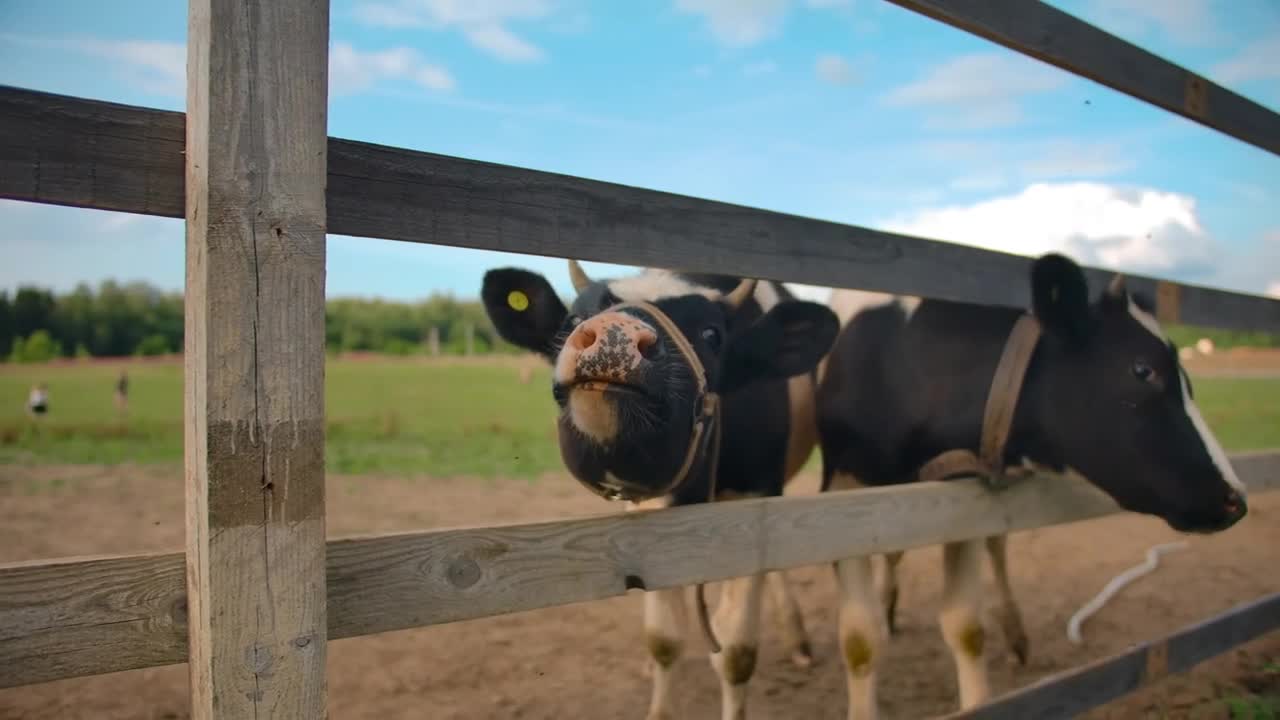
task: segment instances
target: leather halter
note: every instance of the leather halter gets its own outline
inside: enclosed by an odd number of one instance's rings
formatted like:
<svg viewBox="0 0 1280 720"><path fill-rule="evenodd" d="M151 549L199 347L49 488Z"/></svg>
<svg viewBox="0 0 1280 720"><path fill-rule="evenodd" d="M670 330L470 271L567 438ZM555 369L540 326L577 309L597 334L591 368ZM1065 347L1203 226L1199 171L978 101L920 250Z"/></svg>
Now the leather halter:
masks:
<svg viewBox="0 0 1280 720"><path fill-rule="evenodd" d="M701 454L707 459L708 503L715 499L721 438L720 401L719 394L708 389L706 371L695 351L669 316L653 304L641 300L611 306L607 311L617 311L626 308L635 308L644 311L661 327L691 368L696 386L694 399L695 411L691 436L682 464L670 480L655 496L668 495L687 481L697 459ZM701 630L713 653L719 653L721 648L710 622L709 612L705 597L705 583L697 583L695 589L696 608Z"/></svg>
<svg viewBox="0 0 1280 720"><path fill-rule="evenodd" d="M714 497L720 440L720 401L719 394L708 389L706 370L691 345L668 315L650 302L637 301L618 304L609 308L604 312L613 312L628 308L640 309L649 315L666 333L670 341L684 358L691 369L695 384L693 425L690 439L681 465L665 485L653 492L652 497L658 497L671 493L687 481L699 456L706 454L710 461L710 485L709 496Z"/></svg>
<svg viewBox="0 0 1280 720"><path fill-rule="evenodd" d="M977 476L994 486L1005 473L1004 454L1018 399L1030 360L1041 334L1040 324L1033 314L1025 313L1018 318L1010 332L994 374L985 407L981 433L979 455L968 449L955 449L943 452L921 467L917 474L920 481L939 481L960 475Z"/></svg>

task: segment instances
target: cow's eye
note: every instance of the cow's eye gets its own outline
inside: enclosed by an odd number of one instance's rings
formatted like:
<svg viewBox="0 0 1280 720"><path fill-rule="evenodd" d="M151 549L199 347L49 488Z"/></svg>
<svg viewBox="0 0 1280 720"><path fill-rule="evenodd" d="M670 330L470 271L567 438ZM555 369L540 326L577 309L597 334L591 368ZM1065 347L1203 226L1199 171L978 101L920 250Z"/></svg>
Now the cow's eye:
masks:
<svg viewBox="0 0 1280 720"><path fill-rule="evenodd" d="M1131 367L1131 371L1136 378L1145 382L1154 382L1156 378L1154 369L1145 360L1139 359L1134 361Z"/></svg>
<svg viewBox="0 0 1280 720"><path fill-rule="evenodd" d="M711 350L715 350L720 347L721 339L720 331L714 327L708 327L702 330L701 335L702 340L707 343Z"/></svg>

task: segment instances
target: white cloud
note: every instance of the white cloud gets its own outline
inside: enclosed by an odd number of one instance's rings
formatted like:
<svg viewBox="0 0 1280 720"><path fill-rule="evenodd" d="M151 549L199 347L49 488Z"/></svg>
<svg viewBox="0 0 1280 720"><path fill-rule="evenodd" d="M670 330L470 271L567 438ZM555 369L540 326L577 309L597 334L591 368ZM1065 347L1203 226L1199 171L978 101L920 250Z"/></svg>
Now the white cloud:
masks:
<svg viewBox="0 0 1280 720"><path fill-rule="evenodd" d="M1020 98L1027 95L1054 90L1069 81L1066 75L1037 61L1011 53L984 53L957 56L931 69L920 79L890 91L882 100L888 105L905 107L920 106L945 108L947 112L945 117L934 118L929 122L954 127L982 128L1012 125L1021 118Z"/></svg>
<svg viewBox="0 0 1280 720"><path fill-rule="evenodd" d="M1265 294L1275 298L1280 299L1280 279L1270 284L1265 290Z"/></svg>
<svg viewBox="0 0 1280 720"><path fill-rule="evenodd" d="M1188 44L1202 44L1215 40L1218 36L1211 0L1092 0L1089 10L1096 18L1096 24L1110 32L1122 35L1140 36L1153 29L1163 32L1176 41Z"/></svg>
<svg viewBox="0 0 1280 720"><path fill-rule="evenodd" d="M837 54L823 54L816 59L815 70L820 79L835 85L849 85L857 81L857 74L851 64L841 56Z"/></svg>
<svg viewBox="0 0 1280 720"><path fill-rule="evenodd" d="M454 78L443 67L424 61L415 50L405 47L392 48L380 51L362 52L347 43L337 42L330 51L330 88L333 95L350 94L368 89L383 79L396 79L409 81L432 90L452 90L455 86Z"/></svg>
<svg viewBox="0 0 1280 720"><path fill-rule="evenodd" d="M512 22L544 19L554 10L549 0L397 0L359 2L354 12L357 19L368 25L399 28L420 27L443 30L455 29L461 32L473 46L500 59L512 62L529 62L543 59L543 50L516 34L506 26Z"/></svg>
<svg viewBox="0 0 1280 720"><path fill-rule="evenodd" d="M0 33L0 41L42 49L49 49L83 54L111 62L127 83L145 91L172 97L182 97L185 93L186 69L186 46L182 43L131 40L123 41L111 41L81 36L54 37Z"/></svg>
<svg viewBox="0 0 1280 720"><path fill-rule="evenodd" d="M543 58L543 53L539 48L522 39L502 26L495 24L473 27L466 31L466 36L476 47L487 51L504 60L520 62L534 61Z"/></svg>
<svg viewBox="0 0 1280 720"><path fill-rule="evenodd" d="M705 16L715 37L722 43L729 46L749 46L757 43L776 31L787 10L788 0L676 0L677 9L687 13Z"/></svg>
<svg viewBox="0 0 1280 720"><path fill-rule="evenodd" d="M185 44L149 41L111 41L85 37L57 38L23 37L0 34L0 39L22 43L30 46L60 49L77 52L107 60L134 86L150 92L182 99L186 93L187 53ZM330 48L329 61L330 92L334 95L348 94L367 89L383 79L399 79L433 90L452 90L456 84L451 74L442 66L425 61L416 50L405 47L366 52L357 50L349 43L337 42Z"/></svg>
<svg viewBox="0 0 1280 720"><path fill-rule="evenodd" d="M177 43L146 41L128 41L114 42L90 40L83 46L85 51L103 58L120 62L135 84L157 94L182 96L185 92L187 51L185 44Z"/></svg>
<svg viewBox="0 0 1280 720"><path fill-rule="evenodd" d="M1112 143L1098 142L1084 142L1068 140L1047 142L1040 155L1026 159L1022 169L1028 178L1034 180L1044 180L1074 177L1103 177L1126 171L1133 167L1133 162L1125 156L1121 148Z"/></svg>
<svg viewBox="0 0 1280 720"><path fill-rule="evenodd" d="M1214 66L1209 76L1216 81L1228 85L1260 80L1271 80L1280 79L1280 33L1274 33L1245 46L1234 56Z"/></svg>
<svg viewBox="0 0 1280 720"><path fill-rule="evenodd" d="M716 40L728 47L745 47L754 45L777 33L791 5L791 0L675 0L675 7L680 12L705 17ZM804 0L803 5L807 8L817 10L833 10L850 6L852 0Z"/></svg>
<svg viewBox="0 0 1280 720"><path fill-rule="evenodd" d="M743 73L748 77L754 77L776 73L779 68L774 61L768 60L746 64L743 68Z"/></svg>
<svg viewBox="0 0 1280 720"><path fill-rule="evenodd" d="M1147 188L1129 188L1097 183L1034 183L1018 193L966 205L926 209L880 223L885 230L1030 256L1061 250L1083 263L1136 272L1166 276L1179 273L1203 274L1215 262L1216 245L1201 226L1196 201L1189 196Z"/></svg>

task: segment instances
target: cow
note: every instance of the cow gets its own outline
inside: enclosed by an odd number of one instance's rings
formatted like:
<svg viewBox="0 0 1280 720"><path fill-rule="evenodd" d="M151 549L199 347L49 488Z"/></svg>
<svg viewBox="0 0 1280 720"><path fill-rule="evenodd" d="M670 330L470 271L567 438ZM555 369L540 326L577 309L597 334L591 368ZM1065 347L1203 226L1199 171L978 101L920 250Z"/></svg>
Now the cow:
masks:
<svg viewBox="0 0 1280 720"><path fill-rule="evenodd" d="M781 283L647 268L635 276L592 281L576 261L568 261L576 297L567 309L545 277L516 267L488 270L482 283L482 303L501 338L540 355L553 366L552 395L559 408L557 427L561 457L572 475L593 492L611 500L626 500L629 510L684 505L746 497L778 496L816 446L813 400L817 362L828 352L839 326L835 314L822 304L797 300ZM698 608L713 649L710 660L720 680L723 718L745 718L747 685L756 665L759 617L765 583L770 589L794 663L807 667L812 657L801 617L783 573L769 573L725 581L710 631L699 585ZM670 718L672 674L683 651L686 616L684 588L647 591L644 596L644 624L652 686L649 719Z"/></svg>
<svg viewBox="0 0 1280 720"><path fill-rule="evenodd" d="M1192 383L1146 299L1129 291L1118 273L1093 302L1083 270L1070 258L1053 252L1035 259L1030 266L1031 310L842 290L834 291L829 304L841 319L841 331L822 367L816 402L823 491L918 482L944 453L962 452L972 459L986 441L987 405L1012 337L1023 343L1024 373L1015 393L1005 398L1007 424L995 464L1080 475L1128 511L1158 517L1178 532L1213 533L1228 529L1247 514L1246 491L1194 402ZM984 703L990 694L984 655L981 549L985 541L991 554L1002 596L1009 597L1004 565L1004 536L945 544L943 551L944 587L937 621L956 668L961 709ZM882 598L873 589L871 557L851 557L834 563L839 597L839 641L846 676L849 718L876 718L876 677L890 638L885 603L892 602L893 568L901 552L890 555Z"/></svg>

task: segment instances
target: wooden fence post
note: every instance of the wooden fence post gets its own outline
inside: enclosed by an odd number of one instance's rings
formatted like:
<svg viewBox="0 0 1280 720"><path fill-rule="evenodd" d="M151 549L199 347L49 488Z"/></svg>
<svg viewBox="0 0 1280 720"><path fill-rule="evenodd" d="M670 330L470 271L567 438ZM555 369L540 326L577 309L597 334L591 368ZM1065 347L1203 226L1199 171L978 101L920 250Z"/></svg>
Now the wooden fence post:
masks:
<svg viewBox="0 0 1280 720"><path fill-rule="evenodd" d="M326 226L328 0L189 0L186 149L185 452L190 683L193 719L258 717L316 719L327 717L324 450L324 321Z"/></svg>

